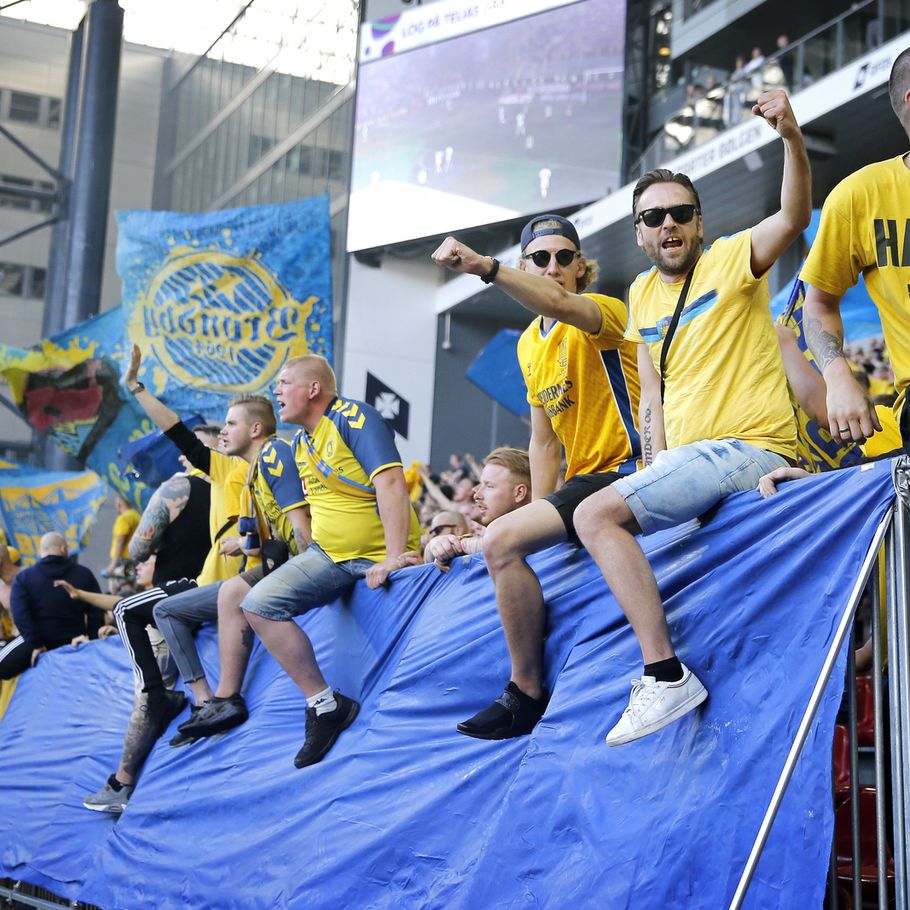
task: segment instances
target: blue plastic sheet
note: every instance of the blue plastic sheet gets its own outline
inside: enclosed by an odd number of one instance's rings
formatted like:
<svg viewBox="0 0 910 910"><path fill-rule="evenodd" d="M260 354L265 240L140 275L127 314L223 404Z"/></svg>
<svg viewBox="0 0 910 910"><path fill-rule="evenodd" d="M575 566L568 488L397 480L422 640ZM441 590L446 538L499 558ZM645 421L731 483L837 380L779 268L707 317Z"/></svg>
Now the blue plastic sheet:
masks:
<svg viewBox="0 0 910 910"><path fill-rule="evenodd" d="M694 523L645 538L680 654L711 691L705 707L653 736L611 750L603 738L627 702L630 678L641 671L635 638L586 553L561 545L532 558L550 607L546 659L553 698L545 717L530 737L496 743L460 737L454 725L488 703L506 681L509 664L483 559L464 559L443 576L430 565L397 573L388 589L370 592L361 584L349 599L305 618L329 682L363 701L362 713L321 764L297 771L291 761L303 738L305 701L267 653L256 646L245 688L251 719L233 732L174 751L163 738L151 755L132 799L119 821L82 809L81 800L115 768L131 699L131 681L121 646L115 639L52 652L23 676L0 730L0 872L106 908L506 908L587 906L718 910L730 901L871 537L894 497L888 462L788 484L768 502L751 492L730 497L700 529ZM745 902L749 908L821 907L831 840L831 740L843 679L842 654ZM214 677L218 658L211 631L200 637L204 661Z"/></svg>

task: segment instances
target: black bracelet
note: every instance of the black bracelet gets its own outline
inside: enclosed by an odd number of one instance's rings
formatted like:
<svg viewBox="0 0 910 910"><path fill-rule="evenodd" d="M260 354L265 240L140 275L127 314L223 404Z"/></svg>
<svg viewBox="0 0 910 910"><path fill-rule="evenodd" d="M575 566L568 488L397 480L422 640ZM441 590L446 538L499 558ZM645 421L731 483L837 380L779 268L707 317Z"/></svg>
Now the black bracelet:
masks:
<svg viewBox="0 0 910 910"><path fill-rule="evenodd" d="M499 260L491 256L493 264L489 272L484 276L480 276L482 283L489 284L493 282L498 272L500 265Z"/></svg>

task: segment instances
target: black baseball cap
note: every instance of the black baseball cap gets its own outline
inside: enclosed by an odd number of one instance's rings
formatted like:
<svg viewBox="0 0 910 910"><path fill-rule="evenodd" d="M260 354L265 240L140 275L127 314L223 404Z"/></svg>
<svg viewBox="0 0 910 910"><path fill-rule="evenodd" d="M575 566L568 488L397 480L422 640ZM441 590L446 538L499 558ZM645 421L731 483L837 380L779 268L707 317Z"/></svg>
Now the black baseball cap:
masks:
<svg viewBox="0 0 910 910"><path fill-rule="evenodd" d="M581 250L581 244L576 228L568 219L556 214L542 214L529 221L522 230L520 244L522 252L535 239L540 236L553 235L562 236L574 243L576 249Z"/></svg>

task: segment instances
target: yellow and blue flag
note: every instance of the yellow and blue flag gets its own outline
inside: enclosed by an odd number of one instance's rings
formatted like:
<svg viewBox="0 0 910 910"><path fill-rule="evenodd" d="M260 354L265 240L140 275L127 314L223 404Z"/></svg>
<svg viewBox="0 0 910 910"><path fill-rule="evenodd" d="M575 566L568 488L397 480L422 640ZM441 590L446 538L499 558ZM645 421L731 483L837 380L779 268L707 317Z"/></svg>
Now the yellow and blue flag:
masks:
<svg viewBox="0 0 910 910"><path fill-rule="evenodd" d="M47 532L58 532L65 537L71 554L75 554L85 547L99 510L107 496L107 489L101 478L93 471L75 472L53 472L13 462L0 460L0 516L8 542L21 553L23 563L27 565L37 561L39 539Z"/></svg>

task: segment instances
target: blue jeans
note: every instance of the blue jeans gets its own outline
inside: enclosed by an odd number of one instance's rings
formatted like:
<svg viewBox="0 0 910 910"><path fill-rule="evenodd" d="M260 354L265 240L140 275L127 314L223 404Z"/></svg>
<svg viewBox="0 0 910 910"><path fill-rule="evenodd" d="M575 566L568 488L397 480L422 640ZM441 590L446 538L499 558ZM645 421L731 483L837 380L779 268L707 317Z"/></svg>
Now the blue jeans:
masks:
<svg viewBox="0 0 910 910"><path fill-rule="evenodd" d="M297 555L268 575L251 590L241 604L243 609L274 621L290 621L293 617L304 613L311 609L325 605L350 589L358 579L363 577L373 562L367 559L356 559L338 563L333 562L316 543L310 545L304 553Z"/></svg>
<svg viewBox="0 0 910 910"><path fill-rule="evenodd" d="M624 476L613 483L611 487L623 497L644 534L677 525L702 515L722 499L732 493L756 488L762 475L789 464L783 456L734 439L700 441L660 452L653 463L635 474Z"/></svg>
<svg viewBox="0 0 910 910"><path fill-rule="evenodd" d="M154 607L155 624L166 640L170 651L185 682L191 682L204 678L205 674L195 644L195 632L202 623L217 623L218 616L217 601L221 581L165 598Z"/></svg>

